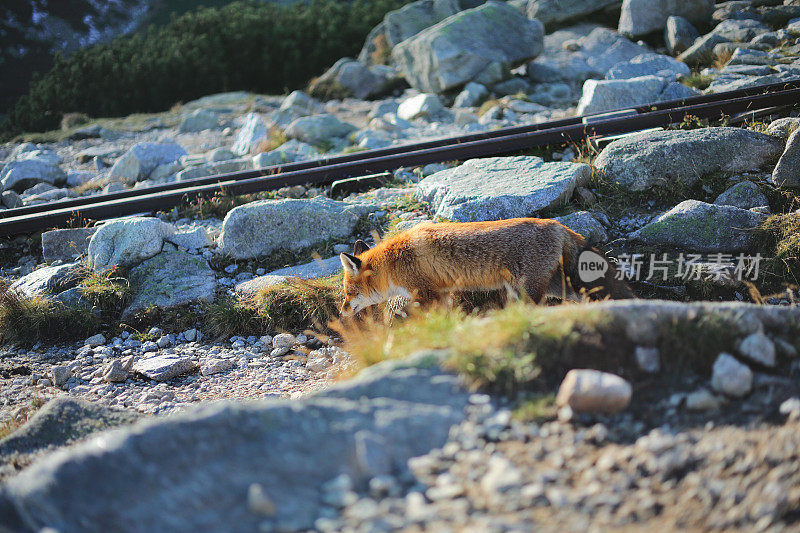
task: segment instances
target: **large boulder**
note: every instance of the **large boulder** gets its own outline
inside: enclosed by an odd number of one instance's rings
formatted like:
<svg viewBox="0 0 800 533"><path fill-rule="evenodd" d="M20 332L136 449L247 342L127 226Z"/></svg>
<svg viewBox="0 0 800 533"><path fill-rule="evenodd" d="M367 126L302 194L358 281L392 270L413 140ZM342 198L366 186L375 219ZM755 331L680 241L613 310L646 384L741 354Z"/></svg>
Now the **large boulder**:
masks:
<svg viewBox="0 0 800 533"><path fill-rule="evenodd" d="M668 50L671 54L676 55L681 53L693 45L696 40L700 35L694 26L687 19L677 16L670 16L667 20L665 30L664 40Z"/></svg>
<svg viewBox="0 0 800 533"><path fill-rule="evenodd" d="M282 268L257 277L250 280L238 283L235 287L235 291L238 296L245 298L254 296L262 289L271 286L285 284L290 278L311 279L330 276L339 272L342 268L341 260L338 255L324 260L315 260L308 263Z"/></svg>
<svg viewBox="0 0 800 533"><path fill-rule="evenodd" d="M31 298L47 294L54 294L70 288L78 284L81 278L83 268L80 263L71 263L62 265L46 267L38 269L14 282L9 289L22 297Z"/></svg>
<svg viewBox="0 0 800 533"><path fill-rule="evenodd" d="M577 233L581 234L592 244L602 243L607 241L608 237L604 227L592 214L587 211L579 211L570 214L558 217L554 217L554 219Z"/></svg>
<svg viewBox="0 0 800 533"><path fill-rule="evenodd" d="M722 37L730 42L748 42L757 36L771 31L770 27L759 21L750 19L738 20L731 19L723 21L712 30L713 33Z"/></svg>
<svg viewBox="0 0 800 533"><path fill-rule="evenodd" d="M220 248L222 252L236 259L249 259L265 256L278 249L300 250L331 238L344 238L352 233L359 219L358 211L344 203L328 199L308 199L265 200L254 202L234 208L224 218L220 240Z"/></svg>
<svg viewBox="0 0 800 533"><path fill-rule="evenodd" d="M413 87L421 91L438 93L461 86L470 81L480 81L478 77L490 68L506 69L532 59L541 53L543 46L543 26L540 22L528 19L517 10L503 3L491 1L482 6L458 13L404 41L394 48L393 56L406 79Z"/></svg>
<svg viewBox="0 0 800 533"><path fill-rule="evenodd" d="M757 185L750 181L743 181L731 187L722 193L715 199L713 203L719 205L725 205L737 207L743 209L750 209L756 207L768 206L769 202L766 196L762 193Z"/></svg>
<svg viewBox="0 0 800 533"><path fill-rule="evenodd" d="M766 164L776 162L783 148L782 140L747 129L727 127L648 132L629 136L612 142L600 154L595 161L595 167L610 178L634 191L642 191L655 186L670 186L675 182L691 185L698 177L719 171L728 172L743 172L757 169Z"/></svg>
<svg viewBox="0 0 800 533"><path fill-rule="evenodd" d="M342 121L330 114L316 115L298 118L289 125L285 131L287 136L313 145L327 143L334 139L345 137L358 129L351 124Z"/></svg>
<svg viewBox="0 0 800 533"><path fill-rule="evenodd" d="M545 163L540 157L519 156L515 157L498 157L469 160L457 167L438 172L420 181L415 195L418 199L428 202L435 215L459 222L495 220L529 216L543 209L563 204L570 198L576 186L586 185L591 176L591 168L584 164L562 163Z"/></svg>
<svg viewBox="0 0 800 533"><path fill-rule="evenodd" d="M87 228L65 229L47 231L42 234L42 251L44 260L49 263L59 260L66 262L74 261L76 257L87 253L90 238L96 232L97 228Z"/></svg>
<svg viewBox="0 0 800 533"><path fill-rule="evenodd" d="M244 124L237 134L235 141L231 150L234 154L240 156L249 154L253 152L263 140L267 138L269 129L263 119L257 113L250 113L246 118Z"/></svg>
<svg viewBox="0 0 800 533"><path fill-rule="evenodd" d="M673 15L682 17L694 24L706 24L710 21L714 8L714 0L624 0L622 7L618 31L623 34L635 37L645 35L654 31L660 31L664 29L668 18Z"/></svg>
<svg viewBox="0 0 800 533"><path fill-rule="evenodd" d="M177 143L172 142L158 143L143 142L135 145L116 161L110 171L110 175L114 178L130 183L147 178L151 172L161 165L175 163L188 153Z"/></svg>
<svg viewBox="0 0 800 533"><path fill-rule="evenodd" d="M459 12L460 8L458 0L420 0L388 13L384 17L383 26L388 45L395 46L443 20Z"/></svg>
<svg viewBox="0 0 800 533"><path fill-rule="evenodd" d="M327 71L311 83L310 90L314 95L320 98L340 98L344 96L352 96L358 99L374 98L383 95L392 85L393 77L388 74L392 71L387 67L368 67L358 61L348 58L341 58ZM341 94L342 90L346 94Z"/></svg>
<svg viewBox="0 0 800 533"><path fill-rule="evenodd" d="M128 267L133 266L161 252L165 238L175 232L174 227L154 217L136 217L111 221L100 227L90 240L88 250L89 263L93 270L102 271L117 266Z"/></svg>
<svg viewBox="0 0 800 533"><path fill-rule="evenodd" d="M39 183L56 184L64 184L66 180L66 174L53 159L45 157L34 157L35 152L22 153L18 159L13 159L4 165L0 171L0 190L13 190L17 192L22 192ZM30 153L31 157L24 157Z"/></svg>
<svg viewBox="0 0 800 533"><path fill-rule="evenodd" d="M229 531L233 532L313 530L322 512L326 484L338 477L361 487L378 474L409 475L407 461L445 444L451 427L464 419L468 396L455 376L442 373L433 354L421 354L410 361L377 364L356 379L314 397L297 400L264 400L246 403L226 402L190 408L175 416L149 418L130 427L105 432L84 443L42 460L9 481L0 497L0 513L5 512L9 524L19 523L18 529L37 531L47 527L62 531L200 531Z"/></svg>
<svg viewBox="0 0 800 533"><path fill-rule="evenodd" d="M583 18L598 12L617 8L622 4L622 0L528 0L526 10L528 18L540 20L548 29L570 20Z"/></svg>
<svg viewBox="0 0 800 533"><path fill-rule="evenodd" d="M319 156L319 152L311 145L291 138L290 140L278 147L268 152L262 152L253 157L253 168L261 168L304 160L313 159Z"/></svg>
<svg viewBox="0 0 800 533"><path fill-rule="evenodd" d="M752 250L757 238L753 230L765 219L767 215L731 206L711 204L695 200L686 200L630 235L631 239L648 245L674 247L684 250L707 253L725 253L746 252Z"/></svg>
<svg viewBox="0 0 800 533"><path fill-rule="evenodd" d="M211 162L193 166L180 171L176 175L176 180L181 181L190 179L246 170L252 168L252 160L248 158L243 158L239 159L232 159L224 161Z"/></svg>
<svg viewBox="0 0 800 533"><path fill-rule="evenodd" d="M796 129L789 137L784 152L780 158L771 176L770 181L780 187L800 187L800 129Z"/></svg>
<svg viewBox="0 0 800 533"><path fill-rule="evenodd" d="M134 290L133 300L126 309L123 315L130 316L136 312L153 306L161 308L172 308L196 302L213 300L216 287L216 281L214 272L203 257L179 251L167 250L143 262L131 270L128 278Z"/></svg>

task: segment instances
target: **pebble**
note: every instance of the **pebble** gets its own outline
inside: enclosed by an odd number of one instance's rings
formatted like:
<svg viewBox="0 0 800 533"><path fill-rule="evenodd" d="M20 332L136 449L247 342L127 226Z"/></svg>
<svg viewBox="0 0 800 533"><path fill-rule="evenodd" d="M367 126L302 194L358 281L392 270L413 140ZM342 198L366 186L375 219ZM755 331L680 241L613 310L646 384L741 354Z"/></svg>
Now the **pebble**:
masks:
<svg viewBox="0 0 800 533"><path fill-rule="evenodd" d="M590 369L574 369L569 371L560 386L556 398L556 403L561 406L568 406L573 412L590 412L615 413L625 409L631 401L632 387L626 380L613 374Z"/></svg>
<svg viewBox="0 0 800 533"><path fill-rule="evenodd" d="M753 374L750 368L737 360L732 355L722 352L717 358L713 366L712 373L711 385L714 390L733 397L741 397L749 393L752 387L753 378Z"/></svg>

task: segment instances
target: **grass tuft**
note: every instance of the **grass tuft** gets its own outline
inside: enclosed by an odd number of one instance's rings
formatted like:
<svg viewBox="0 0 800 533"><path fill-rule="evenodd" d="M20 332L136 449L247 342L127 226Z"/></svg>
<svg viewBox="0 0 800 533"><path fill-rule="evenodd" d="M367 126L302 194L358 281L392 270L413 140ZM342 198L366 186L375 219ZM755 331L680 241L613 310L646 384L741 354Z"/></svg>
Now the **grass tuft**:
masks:
<svg viewBox="0 0 800 533"><path fill-rule="evenodd" d="M81 293L93 307L104 313L117 314L129 303L132 297L132 291L129 283L120 270L115 268L101 274L90 270L81 283L80 288Z"/></svg>
<svg viewBox="0 0 800 533"><path fill-rule="evenodd" d="M713 76L700 74L701 73L694 73L681 79L680 78L680 82L687 86L700 90L704 90L708 88L714 80Z"/></svg>
<svg viewBox="0 0 800 533"><path fill-rule="evenodd" d="M260 142L257 148L257 153L268 152L274 150L287 142L288 138L282 130L276 126L273 126L269 129L267 138L266 138Z"/></svg>

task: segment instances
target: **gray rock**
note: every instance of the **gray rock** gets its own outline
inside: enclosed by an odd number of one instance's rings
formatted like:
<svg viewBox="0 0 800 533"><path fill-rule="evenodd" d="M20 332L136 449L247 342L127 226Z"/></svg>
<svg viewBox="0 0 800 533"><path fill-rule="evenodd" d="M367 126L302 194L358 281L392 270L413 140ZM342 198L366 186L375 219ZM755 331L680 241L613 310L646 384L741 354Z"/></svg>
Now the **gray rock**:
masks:
<svg viewBox="0 0 800 533"><path fill-rule="evenodd" d="M622 0L528 0L526 8L527 16L532 19L540 20L549 30L552 27L574 19L583 18L598 12L618 7L622 4Z"/></svg>
<svg viewBox="0 0 800 533"><path fill-rule="evenodd" d="M493 85L492 87L492 91L495 95L500 96L514 95L522 93L527 93L531 90L531 86L530 82L520 77L515 77L502 81Z"/></svg>
<svg viewBox="0 0 800 533"><path fill-rule="evenodd" d="M213 129L217 129L221 127L220 121L218 116L216 113L200 108L192 112L183 118L178 129L181 133L196 132Z"/></svg>
<svg viewBox="0 0 800 533"><path fill-rule="evenodd" d="M606 74L606 79L612 80L617 79L629 79L652 75L667 78L674 81L676 77L687 76L690 74L690 69L686 64L678 61L668 56L654 53L650 53L637 56L630 60L618 64L611 68Z"/></svg>
<svg viewBox="0 0 800 533"><path fill-rule="evenodd" d="M126 381L129 376L129 372L132 366L132 360L129 360L131 364L126 366L120 359L115 359L105 365L102 372L102 377L106 382L113 383L118 383Z"/></svg>
<svg viewBox="0 0 800 533"><path fill-rule="evenodd" d="M606 242L608 238L607 234L603 226L588 211L579 211L565 216L555 217L553 219L585 237L590 243L594 244Z"/></svg>
<svg viewBox="0 0 800 533"><path fill-rule="evenodd" d="M110 171L110 176L128 183L132 183L147 178L158 166L176 162L188 153L181 146L174 142L158 143L143 142L135 145L131 148L120 158L115 162Z"/></svg>
<svg viewBox="0 0 800 533"><path fill-rule="evenodd" d="M731 187L718 196L714 201L714 204L721 205L727 205L745 209L769 205L768 199L760 190L757 185L750 181L743 181Z"/></svg>
<svg viewBox="0 0 800 533"><path fill-rule="evenodd" d="M358 61L348 58L341 58L331 68L311 84L311 91L322 98L321 94L334 84L345 89L354 97L358 99L366 99L378 97L385 93L392 83L393 77L388 75L383 69L375 68L370 68Z"/></svg>
<svg viewBox="0 0 800 533"><path fill-rule="evenodd" d="M101 334L96 334L89 337L84 341L84 346L94 347L104 345L106 341L105 337Z"/></svg>
<svg viewBox="0 0 800 533"><path fill-rule="evenodd" d="M479 81L478 76L493 64L510 67L534 58L541 53L544 31L541 22L528 19L514 8L502 3L491 1L481 6L458 13L395 46L393 54L400 70L412 87L424 92L440 92L461 86L470 81Z"/></svg>
<svg viewBox="0 0 800 533"><path fill-rule="evenodd" d="M324 113L324 107L317 100L298 90L295 90L286 97L281 104L280 111L289 112L298 116L307 116L317 114Z"/></svg>
<svg viewBox="0 0 800 533"><path fill-rule="evenodd" d="M221 373L229 370L235 367L235 365L233 361L229 359L213 359L203 364L200 370L201 374L205 376Z"/></svg>
<svg viewBox="0 0 800 533"><path fill-rule="evenodd" d="M573 369L568 372L560 386L556 398L556 403L561 406L568 406L575 412L600 413L614 413L624 410L630 402L632 394L632 388L629 382L617 375L590 369Z"/></svg>
<svg viewBox="0 0 800 533"><path fill-rule="evenodd" d="M23 206L23 201L17 192L9 190L2 192L1 202L2 200L2 206L8 209L12 209ZM1 184L0 188L2 188Z"/></svg>
<svg viewBox="0 0 800 533"><path fill-rule="evenodd" d="M660 354L658 348L652 347L637 346L635 349L634 355L638 368L644 372L653 374L659 372L661 367L660 360Z"/></svg>
<svg viewBox="0 0 800 533"><path fill-rule="evenodd" d="M474 82L468 82L463 89L456 97L453 107L456 108L464 108L475 107L479 105L488 97L489 93L485 86Z"/></svg>
<svg viewBox="0 0 800 533"><path fill-rule="evenodd" d="M775 345L769 337L763 333L757 332L749 335L742 340L738 346L738 353L749 360L770 368L776 367L776 350Z"/></svg>
<svg viewBox="0 0 800 533"><path fill-rule="evenodd" d="M635 191L642 191L654 186L670 186L674 181L690 185L699 177L718 171L729 172L743 172L753 170L776 161L783 147L780 140L770 136L740 128L720 127L683 131L661 131L636 134L610 143L595 160L595 167L610 178Z"/></svg>
<svg viewBox="0 0 800 533"><path fill-rule="evenodd" d="M264 256L278 249L298 250L332 238L340 238L350 235L354 229L359 217L356 210L349 208L347 204L328 199L307 199L266 200L254 202L234 208L224 218L220 240L220 248L222 252L237 259L248 259Z"/></svg>
<svg viewBox="0 0 800 533"><path fill-rule="evenodd" d="M203 227L197 227L191 230L178 231L173 234L166 237L165 240L174 244L177 246L188 250L201 248L209 246L212 244L206 231Z"/></svg>
<svg viewBox="0 0 800 533"><path fill-rule="evenodd" d="M787 141L785 151L781 156L771 176L770 181L774 184L780 187L800 187L800 129L796 129L789 137Z"/></svg>
<svg viewBox="0 0 800 533"><path fill-rule="evenodd" d="M71 263L63 265L46 267L38 269L14 282L9 288L19 295L30 298L50 293L54 294L75 286L80 281L83 270L83 266L79 263Z"/></svg>
<svg viewBox="0 0 800 533"><path fill-rule="evenodd" d="M291 139L274 150L260 153L253 158L253 164L254 168L261 168L304 160L313 159L319 156L319 152L311 145L294 139Z"/></svg>
<svg viewBox="0 0 800 533"><path fill-rule="evenodd" d="M670 82L658 96L658 101L666 101L679 99L683 99L701 94L701 92L693 88L687 86L679 82Z"/></svg>
<svg viewBox="0 0 800 533"><path fill-rule="evenodd" d="M131 423L140 417L137 413L109 408L83 400L65 395L60 395L49 401L29 420L19 429L0 441L0 464L4 463L13 456L19 457L70 444L78 441L93 433L112 427Z"/></svg>
<svg viewBox="0 0 800 533"><path fill-rule="evenodd" d="M429 203L436 216L462 222L469 221L495 220L529 216L543 209L560 205L570 198L576 186L586 185L591 175L591 168L584 164L562 163L546 163L539 157L516 156L468 160L460 166L434 174L420 181L414 196Z"/></svg>
<svg viewBox="0 0 800 533"><path fill-rule="evenodd" d="M782 82L782 78L778 75L760 76L724 75L720 75L714 79L708 89L708 92L721 92L754 87Z"/></svg>
<svg viewBox="0 0 800 533"><path fill-rule="evenodd" d="M706 62L713 58L713 48L719 44L729 42L726 38L712 32L699 38L687 49L677 57L678 60L691 65Z"/></svg>
<svg viewBox="0 0 800 533"><path fill-rule="evenodd" d="M665 29L665 41L668 51L674 55L679 54L689 48L700 35L693 25L687 19L677 16L668 16Z"/></svg>
<svg viewBox="0 0 800 533"><path fill-rule="evenodd" d="M202 257L178 251L165 251L145 261L130 271L129 279L134 290L134 298L123 314L127 318L136 312L150 307L171 308L191 303L213 300L216 287L216 280L213 271Z"/></svg>
<svg viewBox="0 0 800 533"><path fill-rule="evenodd" d="M588 80L584 83L582 96L576 112L579 115L585 115L605 112L649 103L657 99L668 83L664 78L657 76L644 76L639 78L612 80Z"/></svg>
<svg viewBox="0 0 800 533"><path fill-rule="evenodd" d="M648 48L632 42L615 32L605 28L595 28L588 35L577 40L577 50L565 50L561 48L550 50L527 65L527 75L533 81L539 83L551 83L558 80L564 80L574 83L581 83L590 78L602 78L608 70L618 63L628 61L641 54L651 52Z"/></svg>
<svg viewBox="0 0 800 533"><path fill-rule="evenodd" d="M265 287L284 284L290 278L310 279L330 276L338 273L342 267L339 255L323 260L317 260L304 264L282 268L244 282L238 283L235 287L236 294L243 298L252 297Z"/></svg>
<svg viewBox="0 0 800 533"><path fill-rule="evenodd" d="M735 207L704 203L696 200L686 200L629 236L633 240L656 246L673 246L681 249L702 252L744 252L753 249L756 237L752 229L756 227L765 219L766 215Z"/></svg>
<svg viewBox="0 0 800 533"><path fill-rule="evenodd" d="M456 0L421 0L385 14L383 25L388 44L393 47L452 15L460 12L460 7Z"/></svg>
<svg viewBox="0 0 800 533"><path fill-rule="evenodd" d="M241 404L229 402L189 409L175 416L149 419L128 429L119 429L40 462L9 481L4 493L30 530L38 530L46 525L62 531L85 530L87 523L97 530L134 531L163 529L244 531L312 528L321 511L324 485L341 474L347 475L356 487L368 483L363 464L387 465L383 460L364 463L364 450L358 451L355 435L364 430L362 441L381 442L392 472L408 475L407 459L424 454L445 443L451 426L463 420L468 396L455 377L442 373L433 354L421 354L410 361L372 367L355 380L333 388L320 396L293 401L271 400ZM256 482L276 513L266 522L263 513L253 514L248 492ZM124 470L125 476L113 475Z"/></svg>
<svg viewBox="0 0 800 533"><path fill-rule="evenodd" d="M635 36L641 36L656 31L660 31L665 28L667 20L670 16L680 16L695 24L705 24L709 22L714 9L714 0L624 0L621 12L618 31L624 35Z"/></svg>
<svg viewBox="0 0 800 533"><path fill-rule="evenodd" d="M252 168L252 161L248 158L242 158L216 162L212 162L198 165L182 170L176 174L177 181L181 181L190 179L246 170Z"/></svg>
<svg viewBox="0 0 800 533"><path fill-rule="evenodd" d="M787 140L792 133L798 129L800 129L800 118L794 117L788 117L786 118L781 118L771 122L767 129L768 134Z"/></svg>
<svg viewBox="0 0 800 533"><path fill-rule="evenodd" d="M237 134L234 144L231 150L235 155L240 156L249 154L253 152L263 140L267 138L268 132L268 127L262 118L257 113L249 113L246 118L244 124Z"/></svg>
<svg viewBox="0 0 800 533"><path fill-rule="evenodd" d="M715 395L706 389L702 388L689 394L685 398L686 404L686 408L691 411L708 411L717 409L724 404L724 399Z"/></svg>
<svg viewBox="0 0 800 533"><path fill-rule="evenodd" d="M172 226L154 217L121 219L108 222L99 228L91 237L88 249L89 262L93 270L100 271L117 266L127 267L132 266L161 252L164 239L176 232Z"/></svg>
<svg viewBox="0 0 800 533"><path fill-rule="evenodd" d="M72 371L67 366L63 365L58 365L51 368L51 373L52 381L55 387L59 388L63 388L66 383L72 376Z"/></svg>
<svg viewBox="0 0 800 533"><path fill-rule="evenodd" d="M357 128L351 124L341 121L334 116L329 114L316 115L298 118L289 125L285 131L286 136L314 145L329 142L336 138L342 138L357 130Z"/></svg>
<svg viewBox="0 0 800 533"><path fill-rule="evenodd" d="M230 160L236 157L234 153L230 150L226 148L217 148L206 153L206 160L209 162L217 162Z"/></svg>
<svg viewBox="0 0 800 533"><path fill-rule="evenodd" d="M68 308L87 310L93 310L93 305L84 295L80 287L73 287L57 294L52 297L52 300Z"/></svg>
<svg viewBox="0 0 800 533"><path fill-rule="evenodd" d="M766 33L770 31L770 27L759 21L750 19L744 19L740 20L734 19L729 19L723 21L714 28L713 32L731 42L738 42L742 43L750 41L758 35Z"/></svg>
<svg viewBox="0 0 800 533"><path fill-rule="evenodd" d="M749 393L752 387L753 377L753 373L747 365L741 363L731 355L726 353L720 353L713 366L712 373L711 385L713 389L728 396L741 397Z"/></svg>
<svg viewBox="0 0 800 533"><path fill-rule="evenodd" d="M404 120L411 120L419 118L423 118L433 120L443 115L445 110L439 97L434 94L427 94L423 93L409 98L403 101L399 106L397 112L397 116Z"/></svg>
<svg viewBox="0 0 800 533"><path fill-rule="evenodd" d="M18 192L22 192L31 187L39 183L58 184L63 184L66 180L66 173L50 160L44 157L13 160L5 164L0 171L0 185L2 185L2 190L13 190Z"/></svg>
<svg viewBox="0 0 800 533"><path fill-rule="evenodd" d="M95 176L92 172L70 170L67 173L65 184L66 186L71 188L80 186L84 184L93 180Z"/></svg>
<svg viewBox="0 0 800 533"><path fill-rule="evenodd" d="M747 48L736 48L727 65L773 65L779 60L783 58L783 55Z"/></svg>
<svg viewBox="0 0 800 533"><path fill-rule="evenodd" d="M163 354L141 359L133 364L133 371L142 374L148 378L157 381L166 381L173 378L195 370L197 366L190 357L173 354Z"/></svg>
<svg viewBox="0 0 800 533"><path fill-rule="evenodd" d="M56 230L47 231L42 234L42 249L45 262L50 263L59 260L66 262L74 261L77 256L85 255L88 252L89 242L92 236L98 229L93 227L91 228L83 228Z"/></svg>

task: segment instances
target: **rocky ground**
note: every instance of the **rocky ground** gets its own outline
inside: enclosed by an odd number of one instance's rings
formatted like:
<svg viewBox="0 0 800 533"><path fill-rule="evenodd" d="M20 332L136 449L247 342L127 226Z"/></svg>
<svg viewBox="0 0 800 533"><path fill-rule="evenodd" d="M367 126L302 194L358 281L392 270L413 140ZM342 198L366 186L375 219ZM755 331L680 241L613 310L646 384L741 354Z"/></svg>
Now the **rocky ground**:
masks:
<svg viewBox="0 0 800 533"><path fill-rule="evenodd" d="M532 215L555 218L611 253L641 299L755 301L767 309L793 312L800 300L796 285L800 172L800 119L794 107L752 120L694 121L607 142L553 146L521 154L395 170L369 191L336 193L330 186L298 186L247 198L220 197L210 202L0 242L0 260L6 324L0 349L0 428L15 429L53 397L70 397L149 418L149 429L122 434L110 449L111 459L139 441L159 442L158 427L212 423L227 432L227 406L217 413L189 406L222 399L290 398L297 403L255 403L258 413L283 412L302 429L291 438L329 438L294 418L304 404L329 409L340 393L322 392L356 364L338 339L323 335L314 324L271 325L237 336L208 326L209 306L248 306L253 296L286 284L290 276L320 280L341 270L337 253L350 250L355 239L406 229L421 222L494 220ZM358 60L344 58L304 91L281 97L238 93L212 95L159 114L96 120L0 147L3 209L474 132L612 110L658 101L800 78L800 7L794 1L664 2L621 2L493 2L468 11L423 0L389 15L368 40ZM387 458L374 450L402 437L358 419L370 434L342 447L342 465L355 453L362 466L349 471L329 464L311 489L321 505L293 523L293 503L249 475L243 459L234 505L246 524L264 529L377 530L483 529L498 530L615 528L794 529L797 519L797 330L783 319L765 319L712 357L713 365L670 381L671 363L697 354L666 351L642 329L629 333L634 368L632 404L619 415L544 415L531 422L512 417L508 398L460 394L445 418L455 427ZM28 528L62 524L64 532L76 529L68 510L38 522L34 475L51 475L70 487L69 469L89 448L23 476L34 456L8 456L0 443L1 473ZM394 373L360 403L342 407L342 418L381 411L386 394L401 403L388 410L408 414L405 402L433 409L438 399L395 397ZM20 301L87 322L48 329L24 314L9 328L9 310ZM441 40L467 54L439 57L431 42ZM389 65L375 64L383 42L393 49ZM665 318L683 304L663 303L652 311ZM610 18L620 21L615 29L596 23ZM492 49L491 62L475 50ZM144 462L162 459L142 452Z"/></svg>

